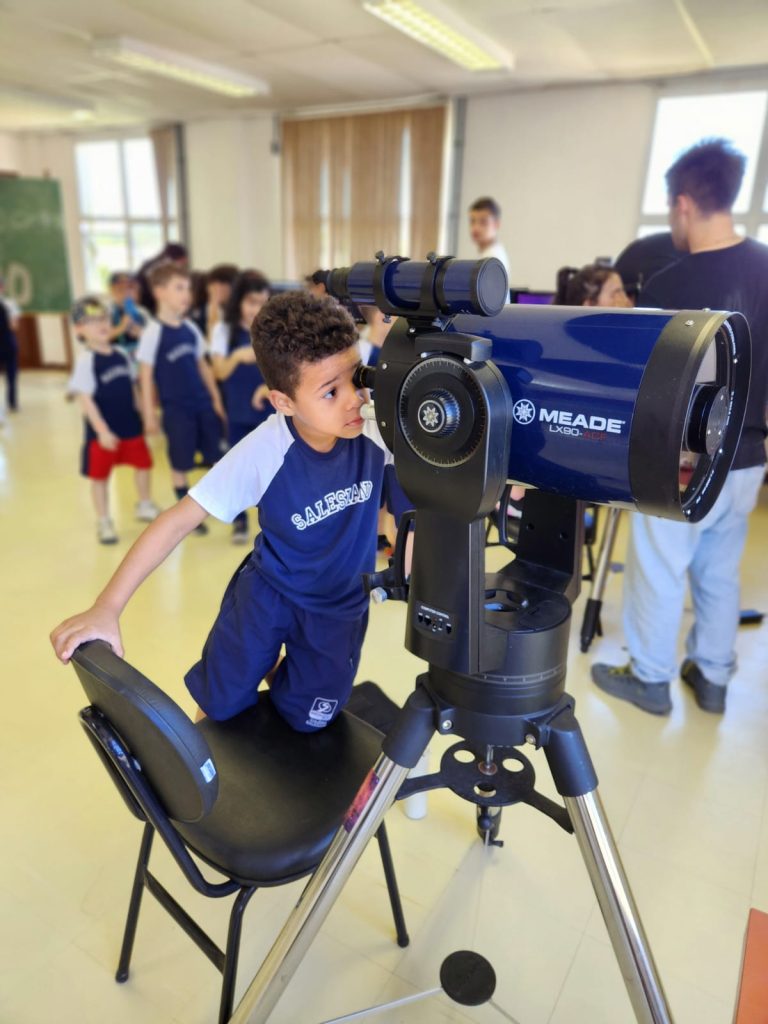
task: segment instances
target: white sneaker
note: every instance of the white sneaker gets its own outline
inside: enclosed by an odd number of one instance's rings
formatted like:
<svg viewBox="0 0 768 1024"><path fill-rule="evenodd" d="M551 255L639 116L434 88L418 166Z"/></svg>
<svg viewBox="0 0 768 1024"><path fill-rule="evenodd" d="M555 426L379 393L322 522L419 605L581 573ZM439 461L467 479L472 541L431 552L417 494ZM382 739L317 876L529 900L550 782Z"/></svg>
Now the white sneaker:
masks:
<svg viewBox="0 0 768 1024"><path fill-rule="evenodd" d="M150 499L137 502L135 509L135 515L137 520L144 522L151 522L155 520L160 513L161 509Z"/></svg>
<svg viewBox="0 0 768 1024"><path fill-rule="evenodd" d="M118 537L115 531L113 521L108 517L98 519L97 531L98 539L101 544L112 544L117 543Z"/></svg>

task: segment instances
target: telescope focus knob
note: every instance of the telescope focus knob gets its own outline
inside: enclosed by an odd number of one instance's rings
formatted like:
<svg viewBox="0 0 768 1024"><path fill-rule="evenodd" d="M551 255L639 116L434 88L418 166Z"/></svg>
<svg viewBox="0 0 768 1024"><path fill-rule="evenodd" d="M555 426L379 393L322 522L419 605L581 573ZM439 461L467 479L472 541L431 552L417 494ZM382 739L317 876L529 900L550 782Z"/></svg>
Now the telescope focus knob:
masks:
<svg viewBox="0 0 768 1024"><path fill-rule="evenodd" d="M448 390L440 388L428 393L419 404L417 415L420 428L426 433L433 437L445 437L455 432L459 424L460 416L459 404L455 396Z"/></svg>

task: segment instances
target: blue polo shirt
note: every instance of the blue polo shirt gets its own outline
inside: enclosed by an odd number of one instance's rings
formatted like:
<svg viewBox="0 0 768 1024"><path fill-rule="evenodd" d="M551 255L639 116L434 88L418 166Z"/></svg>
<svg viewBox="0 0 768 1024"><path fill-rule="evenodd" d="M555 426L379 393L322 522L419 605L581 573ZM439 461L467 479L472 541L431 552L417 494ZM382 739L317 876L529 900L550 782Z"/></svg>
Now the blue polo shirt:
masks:
<svg viewBox="0 0 768 1024"><path fill-rule="evenodd" d="M138 362L152 366L161 406L179 407L194 412L212 407L211 398L200 373L199 360L205 356L206 346L204 337L193 322L187 319L177 326L172 326L155 319L142 332L136 354Z"/></svg>
<svg viewBox="0 0 768 1024"><path fill-rule="evenodd" d="M302 608L351 620L363 614L369 602L360 577L375 567L377 523L385 466L393 462L374 422L366 421L361 435L353 439L339 439L328 453L317 452L299 437L290 418L276 412L235 446L188 492L212 516L229 523L245 508L258 507L261 531L256 540L252 559L271 586Z"/></svg>
<svg viewBox="0 0 768 1024"><path fill-rule="evenodd" d="M136 408L133 384L133 370L128 356L119 347L106 354L86 350L79 355L68 385L68 393L73 394L84 394L91 397L110 430L118 437L124 439L140 436L143 432L141 420ZM87 442L96 439L96 434L87 419L85 419L85 436Z"/></svg>
<svg viewBox="0 0 768 1024"><path fill-rule="evenodd" d="M251 403L256 388L266 383L256 363L245 363L237 366L231 375L219 383L224 395L228 418L234 423L246 425L252 429L262 423L272 411L269 405L262 411L256 410ZM233 331L231 325L221 322L215 326L211 340L210 355L226 357L238 348L250 347L250 336L247 329L238 325Z"/></svg>

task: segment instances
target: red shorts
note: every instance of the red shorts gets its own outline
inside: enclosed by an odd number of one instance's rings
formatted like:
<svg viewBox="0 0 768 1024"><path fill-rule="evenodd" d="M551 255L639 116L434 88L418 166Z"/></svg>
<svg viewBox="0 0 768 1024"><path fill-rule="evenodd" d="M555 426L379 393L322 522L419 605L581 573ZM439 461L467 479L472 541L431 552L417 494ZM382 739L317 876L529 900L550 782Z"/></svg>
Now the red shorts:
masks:
<svg viewBox="0 0 768 1024"><path fill-rule="evenodd" d="M86 444L83 449L82 472L84 476L96 480L104 480L108 478L114 466L119 465L130 465L137 469L150 469L152 465L151 455L143 436L138 436L133 438L121 439L115 450L109 450L105 448L95 439Z"/></svg>

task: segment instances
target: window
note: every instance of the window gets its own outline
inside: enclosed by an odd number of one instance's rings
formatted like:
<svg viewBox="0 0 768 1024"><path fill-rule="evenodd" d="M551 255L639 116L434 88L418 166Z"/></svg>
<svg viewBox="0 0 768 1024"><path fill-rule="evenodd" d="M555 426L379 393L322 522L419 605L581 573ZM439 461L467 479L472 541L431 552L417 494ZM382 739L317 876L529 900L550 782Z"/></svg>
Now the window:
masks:
<svg viewBox="0 0 768 1024"><path fill-rule="evenodd" d="M321 267L346 265L357 260L372 260L376 251L422 255L438 247L445 107L434 107L363 115L283 121L282 155L286 270L288 278L300 278Z"/></svg>
<svg viewBox="0 0 768 1024"><path fill-rule="evenodd" d="M660 98L657 109L648 171L642 205L639 237L666 229L667 223L667 200L665 171L682 152L706 138L727 138L746 156L747 161L743 184L733 208L738 220L737 230L756 237L760 230L759 220L768 220L768 183L765 179L768 162L760 157L768 143L768 134L765 130L766 114L768 110L768 92L758 90ZM756 180L762 167L762 180Z"/></svg>
<svg viewBox="0 0 768 1024"><path fill-rule="evenodd" d="M166 182L166 203L162 203L153 143L149 137L128 138L82 142L76 145L76 160L79 200L81 242L83 249L86 289L94 291L104 291L110 273L119 270L136 270L142 262L158 252L167 241L178 239L179 232L173 180Z"/></svg>

